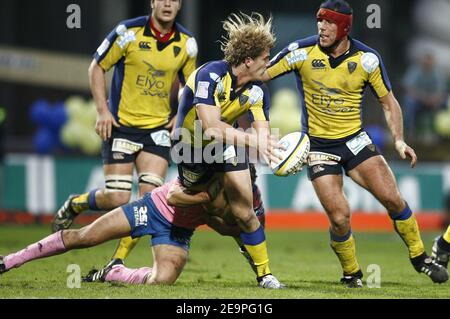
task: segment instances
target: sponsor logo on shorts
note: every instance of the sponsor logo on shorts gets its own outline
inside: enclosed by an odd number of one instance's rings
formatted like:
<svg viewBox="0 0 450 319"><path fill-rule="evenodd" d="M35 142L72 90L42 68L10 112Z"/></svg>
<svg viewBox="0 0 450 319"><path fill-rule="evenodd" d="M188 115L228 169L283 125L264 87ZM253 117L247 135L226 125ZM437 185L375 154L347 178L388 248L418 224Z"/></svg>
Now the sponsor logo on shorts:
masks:
<svg viewBox="0 0 450 319"><path fill-rule="evenodd" d="M145 206L137 207L139 206L134 206L133 208L135 220L135 227L142 226L147 226L148 222L148 218L147 214L148 208Z"/></svg>
<svg viewBox="0 0 450 319"><path fill-rule="evenodd" d="M143 148L143 144L131 142L131 141L124 139L123 139L118 138L113 140L112 151L114 152L127 154L131 155L139 151Z"/></svg>
<svg viewBox="0 0 450 319"><path fill-rule="evenodd" d="M369 146L368 144L368 149L373 152L377 151L376 150L376 146L374 144L370 144Z"/></svg>
<svg viewBox="0 0 450 319"><path fill-rule="evenodd" d="M194 183L198 181L203 175L203 173L198 173L190 171L184 168L182 168L183 176L184 179L191 183Z"/></svg>
<svg viewBox="0 0 450 319"><path fill-rule="evenodd" d="M336 165L341 159L341 157L336 155L327 153L319 152L310 152L308 160L309 166L313 166L321 164L330 165Z"/></svg>
<svg viewBox="0 0 450 319"><path fill-rule="evenodd" d="M114 160L124 160L125 158L125 154L123 153L113 153L113 155L112 155Z"/></svg>
<svg viewBox="0 0 450 319"><path fill-rule="evenodd" d="M313 174L317 174L325 170L325 168L321 165L317 165L312 168L313 172Z"/></svg>

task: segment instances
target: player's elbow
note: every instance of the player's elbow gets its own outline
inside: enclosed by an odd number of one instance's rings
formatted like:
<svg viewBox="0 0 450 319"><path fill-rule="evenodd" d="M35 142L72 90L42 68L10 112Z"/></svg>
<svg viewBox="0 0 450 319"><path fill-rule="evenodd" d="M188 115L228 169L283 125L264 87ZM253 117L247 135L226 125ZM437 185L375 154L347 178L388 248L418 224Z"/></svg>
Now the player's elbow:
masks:
<svg viewBox="0 0 450 319"><path fill-rule="evenodd" d="M104 72L102 68L99 65L95 59L91 62L91 63L88 69L88 74L90 79L92 80L93 78L94 77L99 74L101 75L105 73Z"/></svg>
<svg viewBox="0 0 450 319"><path fill-rule="evenodd" d="M166 196L166 200L168 205L171 206L175 206L179 205L179 202L177 201L177 197L174 192L171 192L169 191Z"/></svg>

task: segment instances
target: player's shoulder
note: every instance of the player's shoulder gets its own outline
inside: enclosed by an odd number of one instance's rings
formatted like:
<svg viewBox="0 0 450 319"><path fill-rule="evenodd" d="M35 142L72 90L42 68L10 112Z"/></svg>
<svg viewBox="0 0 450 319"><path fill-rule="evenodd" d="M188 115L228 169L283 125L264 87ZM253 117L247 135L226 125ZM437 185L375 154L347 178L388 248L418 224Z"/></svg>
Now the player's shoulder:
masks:
<svg viewBox="0 0 450 319"><path fill-rule="evenodd" d="M207 63L203 65L199 68L199 72L203 73L204 74L209 74L212 80L216 81L226 75L229 70L228 64L226 61L222 60L218 60L216 61L212 61Z"/></svg>
<svg viewBox="0 0 450 319"><path fill-rule="evenodd" d="M287 48L290 50L288 51L293 51L301 48L305 48L315 46L318 42L318 37L317 35L313 35L305 38L299 39L289 44Z"/></svg>
<svg viewBox="0 0 450 319"><path fill-rule="evenodd" d="M378 51L372 48L360 41L355 39L352 39L353 44L358 52L360 53L361 59L361 63L363 67L368 73L372 73L378 66L382 65L382 60L381 56Z"/></svg>
<svg viewBox="0 0 450 319"><path fill-rule="evenodd" d="M177 31L179 32L182 45L185 45L187 53L190 58L196 58L198 54L198 45L192 33L185 28L180 24L176 22L175 26Z"/></svg>
<svg viewBox="0 0 450 319"><path fill-rule="evenodd" d="M180 34L184 35L189 38L193 38L194 36L189 30L179 23L175 23L176 28L180 33Z"/></svg>
<svg viewBox="0 0 450 319"><path fill-rule="evenodd" d="M353 39L351 39L353 43L353 44L357 50L363 53L372 53L376 55L376 56L380 58L381 57L378 51L374 49L366 44L359 40L351 38Z"/></svg>
<svg viewBox="0 0 450 319"><path fill-rule="evenodd" d="M288 59L288 63L291 64L301 60L306 60L308 56L307 52L309 48L316 46L318 42L318 36L314 35L309 37L300 39L290 43L290 44L281 51L270 61L270 65L272 66L276 64L284 58Z"/></svg>
<svg viewBox="0 0 450 319"><path fill-rule="evenodd" d="M144 27L148 22L149 21L149 17L147 16L140 16L138 17L137 17L121 21L118 25L119 26L125 26L127 29L134 28Z"/></svg>
<svg viewBox="0 0 450 319"><path fill-rule="evenodd" d="M254 81L250 83L253 84L249 87L263 91L265 93L269 91L268 88L267 84L261 81Z"/></svg>

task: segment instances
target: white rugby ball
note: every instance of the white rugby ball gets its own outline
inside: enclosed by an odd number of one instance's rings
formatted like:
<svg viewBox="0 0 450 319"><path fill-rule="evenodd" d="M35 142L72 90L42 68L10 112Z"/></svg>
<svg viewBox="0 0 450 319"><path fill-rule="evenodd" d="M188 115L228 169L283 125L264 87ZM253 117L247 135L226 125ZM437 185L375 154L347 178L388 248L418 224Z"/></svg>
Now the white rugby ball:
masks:
<svg viewBox="0 0 450 319"><path fill-rule="evenodd" d="M287 176L292 173L297 173L305 164L309 154L310 148L310 142L309 138L305 133L299 132L296 132L285 135L277 144L283 146L287 150L280 150L278 151L282 158L278 164L274 163L271 164L271 168L274 174L278 176Z"/></svg>

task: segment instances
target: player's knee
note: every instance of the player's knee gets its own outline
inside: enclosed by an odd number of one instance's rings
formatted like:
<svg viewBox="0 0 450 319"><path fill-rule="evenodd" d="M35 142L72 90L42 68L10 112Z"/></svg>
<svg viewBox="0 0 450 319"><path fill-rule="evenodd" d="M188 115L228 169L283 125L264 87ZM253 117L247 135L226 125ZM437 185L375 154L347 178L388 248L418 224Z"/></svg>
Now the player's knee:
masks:
<svg viewBox="0 0 450 319"><path fill-rule="evenodd" d="M118 207L126 204L130 201L131 197L132 185L132 175L105 175L106 194L108 201L112 207Z"/></svg>
<svg viewBox="0 0 450 319"><path fill-rule="evenodd" d="M175 283L178 277L177 275L173 273L163 272L164 273L158 272L148 283L152 285L171 285Z"/></svg>
<svg viewBox="0 0 450 319"><path fill-rule="evenodd" d="M157 267L158 269L154 270L154 271L150 277L148 278L146 283L149 285L170 285L174 284L177 280L179 275L182 269L183 268L179 269L173 265L169 266L171 267L165 266L167 267Z"/></svg>
<svg viewBox="0 0 450 319"><path fill-rule="evenodd" d="M124 191L122 192L113 192L109 193L109 198L110 202L113 207L120 207L120 206L128 204L131 198L131 191L129 192Z"/></svg>
<svg viewBox="0 0 450 319"><path fill-rule="evenodd" d="M348 214L335 214L331 219L332 227L341 231L344 231L350 227L350 215Z"/></svg>

